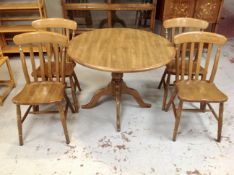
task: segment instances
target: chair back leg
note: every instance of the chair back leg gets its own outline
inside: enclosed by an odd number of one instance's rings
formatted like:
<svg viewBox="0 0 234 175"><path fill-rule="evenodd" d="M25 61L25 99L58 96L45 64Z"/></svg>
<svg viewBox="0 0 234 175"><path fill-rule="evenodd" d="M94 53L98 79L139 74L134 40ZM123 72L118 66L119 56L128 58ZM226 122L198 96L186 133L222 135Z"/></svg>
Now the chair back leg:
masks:
<svg viewBox="0 0 234 175"><path fill-rule="evenodd" d="M220 103L219 107L219 111L218 126L218 132L217 141L220 142L221 140L222 127L223 121L223 117L224 103Z"/></svg>

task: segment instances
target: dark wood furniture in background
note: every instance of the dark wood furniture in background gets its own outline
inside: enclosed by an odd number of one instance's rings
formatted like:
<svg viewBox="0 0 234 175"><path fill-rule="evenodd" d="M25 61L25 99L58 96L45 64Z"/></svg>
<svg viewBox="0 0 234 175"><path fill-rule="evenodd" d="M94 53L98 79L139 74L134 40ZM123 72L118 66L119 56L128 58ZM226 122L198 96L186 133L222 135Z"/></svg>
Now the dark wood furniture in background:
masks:
<svg viewBox="0 0 234 175"><path fill-rule="evenodd" d="M156 8L157 0L152 0L152 3L113 3L112 0L107 0L107 3L70 3L67 1L66 0L62 0L62 5L65 19L66 18L70 17L68 15L69 11L106 11L107 13L107 25L109 28L113 27L113 17L117 17L114 15L113 16L113 12L118 11L150 11L150 29L153 33L155 30L155 24ZM92 30L92 28L82 28L83 31Z"/></svg>
<svg viewBox="0 0 234 175"><path fill-rule="evenodd" d="M92 27L93 23L91 13L88 9L87 11L68 11L67 14L66 14L69 19L74 20L76 21L77 18L82 19L84 19L85 23L86 24L81 23L83 22L77 21L79 25L79 26L83 25L87 25L87 27ZM88 0L66 0L63 2L70 3L88 3Z"/></svg>
<svg viewBox="0 0 234 175"><path fill-rule="evenodd" d="M216 32L218 24L218 20L219 20L224 0L158 0L157 12L158 18L162 21L172 18L183 17L189 17L201 19L208 21L211 24L210 29L212 32Z"/></svg>

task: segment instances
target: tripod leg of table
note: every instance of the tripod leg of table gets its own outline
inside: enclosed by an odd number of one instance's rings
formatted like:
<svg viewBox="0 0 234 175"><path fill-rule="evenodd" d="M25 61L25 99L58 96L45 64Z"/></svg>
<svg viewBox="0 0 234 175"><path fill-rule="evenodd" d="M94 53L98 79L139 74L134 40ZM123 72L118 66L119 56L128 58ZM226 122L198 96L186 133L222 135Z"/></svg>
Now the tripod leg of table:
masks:
<svg viewBox="0 0 234 175"><path fill-rule="evenodd" d="M110 95L112 92L112 90L109 84L107 87L103 88L98 90L92 98L90 102L88 104L84 105L82 105L82 108L86 109L90 108L95 107L98 101L102 96L106 95Z"/></svg>
<svg viewBox="0 0 234 175"><path fill-rule="evenodd" d="M121 96L120 91L117 91L115 96L116 100L116 126L118 133L120 130L120 98Z"/></svg>
<svg viewBox="0 0 234 175"><path fill-rule="evenodd" d="M125 83L124 84L122 87L122 94L128 94L134 97L134 98L139 105L144 108L150 108L151 106L151 104L148 104L144 102L140 95L137 91L138 90L136 90L132 88L127 87Z"/></svg>
<svg viewBox="0 0 234 175"><path fill-rule="evenodd" d="M99 99L103 96L108 95L113 95L111 96L115 97L116 103L116 127L117 131L120 131L120 99L122 94L127 94L133 96L133 97L140 106L140 107L147 108L151 107L151 104L149 104L145 103L140 95L137 91L137 90L127 87L126 83L123 80L123 73L112 73L112 79L108 86L97 91L88 104L84 105L82 105L82 108L88 109L89 108L95 107Z"/></svg>

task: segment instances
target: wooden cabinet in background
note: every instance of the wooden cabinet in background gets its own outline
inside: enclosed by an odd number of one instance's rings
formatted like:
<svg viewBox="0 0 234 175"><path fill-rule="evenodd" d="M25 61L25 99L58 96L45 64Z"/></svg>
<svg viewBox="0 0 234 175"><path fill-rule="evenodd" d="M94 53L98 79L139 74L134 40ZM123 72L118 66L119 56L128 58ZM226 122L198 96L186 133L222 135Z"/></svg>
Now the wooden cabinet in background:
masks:
<svg viewBox="0 0 234 175"><path fill-rule="evenodd" d="M31 26L31 22L34 20L46 17L46 11L44 3L44 0L37 0L37 2L30 2L18 1L18 2L8 0L10 1L4 2L0 2L0 45L2 49L2 52L6 54L13 53L18 53L18 46L14 45L12 41L13 36L20 33L35 31L35 29Z"/></svg>
<svg viewBox="0 0 234 175"><path fill-rule="evenodd" d="M217 26L224 0L158 0L158 10L159 18L162 22L163 21L167 19L179 17L191 17L201 19L203 19L207 21L211 24L210 29L211 31L215 32L217 28Z"/></svg>
<svg viewBox="0 0 234 175"><path fill-rule="evenodd" d="M90 11L91 14L93 12L91 11L107 12L106 14L106 18L100 22L100 24L97 28L101 28L104 26L103 23L105 24L106 23L108 28L113 28L115 23L120 23L124 28L125 26L124 20L120 19L116 14L117 11L135 11L139 12L144 11L149 12L148 16L147 16L150 20L150 25L148 30L152 31L153 33L155 30L155 22L156 8L157 0L152 0L146 4L144 0L133 2L135 1L123 2L125 1L118 2L114 0L103 0L103 2L95 3L89 3L86 1L88 3L79 3L78 0L74 3L75 0L62 0L62 4L64 16L65 18L69 18L71 16L68 14L74 14L78 13L78 14L83 11ZM95 28L91 28L87 27L89 28L78 28L77 34L89 30L93 30ZM125 20L128 19L127 14L125 18ZM147 30L144 25L143 29ZM138 25L137 28L141 28ZM132 27L136 27L135 25ZM95 25L92 26L95 27Z"/></svg>

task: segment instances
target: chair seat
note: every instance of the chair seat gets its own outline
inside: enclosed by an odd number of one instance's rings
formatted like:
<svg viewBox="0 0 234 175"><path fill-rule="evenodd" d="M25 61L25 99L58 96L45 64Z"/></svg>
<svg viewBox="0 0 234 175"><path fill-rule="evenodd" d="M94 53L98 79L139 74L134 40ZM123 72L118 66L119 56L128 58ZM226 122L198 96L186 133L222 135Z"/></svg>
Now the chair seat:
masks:
<svg viewBox="0 0 234 175"><path fill-rule="evenodd" d="M175 60L171 61L167 66L167 72L171 74L176 75L176 65ZM185 75L188 75L188 71L189 73L188 69L189 65L188 67L189 62L187 59L185 62ZM195 61L193 64L193 69L192 73L195 73L196 69L196 65L197 65ZM204 68L200 66L199 75L202 75L204 70ZM180 71L181 69L181 64L179 69Z"/></svg>
<svg viewBox="0 0 234 175"><path fill-rule="evenodd" d="M17 104L26 105L31 105L48 104L62 101L64 97L64 92L65 86L63 83L57 82L33 82L35 83L26 84L22 90L12 99L13 103Z"/></svg>
<svg viewBox="0 0 234 175"><path fill-rule="evenodd" d="M183 80L176 83L177 94L179 99L186 101L197 102L223 102L228 100L227 96L218 89L214 83L210 83L206 81L192 80Z"/></svg>
<svg viewBox="0 0 234 175"><path fill-rule="evenodd" d="M72 75L74 71L75 63L71 62L68 62L64 65L66 66L65 69L65 76L70 76ZM56 67L54 62L53 61L51 66L52 68L52 74L55 75L56 75ZM41 77L41 72L40 68L41 70L40 66L36 69L36 73L38 77ZM45 74L48 78L48 63L46 63L45 66ZM32 72L32 76L34 76L34 72Z"/></svg>

